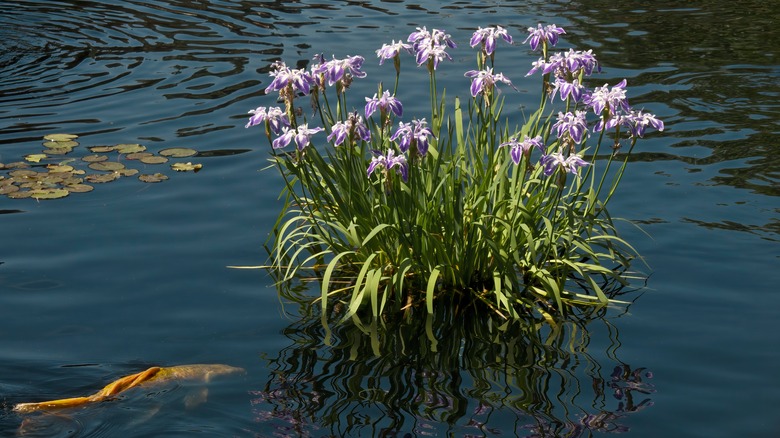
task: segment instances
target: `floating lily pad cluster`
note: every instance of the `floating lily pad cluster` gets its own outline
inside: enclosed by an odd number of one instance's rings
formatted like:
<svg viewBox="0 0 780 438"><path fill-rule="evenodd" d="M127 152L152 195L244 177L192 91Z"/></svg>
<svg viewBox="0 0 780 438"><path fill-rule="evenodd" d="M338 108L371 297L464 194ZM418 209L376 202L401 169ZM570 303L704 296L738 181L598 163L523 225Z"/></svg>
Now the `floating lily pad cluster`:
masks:
<svg viewBox="0 0 780 438"><path fill-rule="evenodd" d="M64 197L72 193L92 192L94 184L107 183L123 177L137 176L139 180L148 183L165 181L169 177L162 173L142 173L137 169L132 167L134 163L139 163L146 171L146 165L158 165L167 163L172 159L192 157L198 155L198 151L187 148L170 148L161 150L155 154L147 151L145 146L139 144L131 143L108 146L94 146L85 148L91 153L80 158L64 158L78 146L77 135L69 134L49 134L44 137L44 150L40 153L26 155L23 161L5 164L0 163L0 171L7 171L7 175L0 175L0 194L12 198L56 199ZM176 171L198 171L203 166L199 164L176 162L169 166Z"/></svg>

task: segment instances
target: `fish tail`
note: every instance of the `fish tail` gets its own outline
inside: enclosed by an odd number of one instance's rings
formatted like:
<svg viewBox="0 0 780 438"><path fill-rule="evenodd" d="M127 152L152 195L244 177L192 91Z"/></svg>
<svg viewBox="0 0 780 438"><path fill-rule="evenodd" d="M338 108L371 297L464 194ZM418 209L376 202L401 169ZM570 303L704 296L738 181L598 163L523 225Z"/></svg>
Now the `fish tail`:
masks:
<svg viewBox="0 0 780 438"><path fill-rule="evenodd" d="M73 398L68 398L41 402L27 403L20 403L15 405L13 409L15 412L28 413L42 410L66 408L79 406L88 403L92 401L90 397L75 397Z"/></svg>

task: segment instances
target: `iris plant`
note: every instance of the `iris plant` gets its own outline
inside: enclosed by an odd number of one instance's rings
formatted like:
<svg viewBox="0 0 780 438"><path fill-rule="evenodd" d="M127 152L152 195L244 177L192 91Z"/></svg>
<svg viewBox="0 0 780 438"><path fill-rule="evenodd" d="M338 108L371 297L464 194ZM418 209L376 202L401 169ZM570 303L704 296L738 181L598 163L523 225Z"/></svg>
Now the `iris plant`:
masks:
<svg viewBox="0 0 780 438"><path fill-rule="evenodd" d="M463 69L471 82L469 103L440 101L434 71L457 45L445 30L418 28L408 36L407 43L393 41L376 50L379 65L392 58L396 71L396 87L362 98L363 112L349 111L348 88L351 79L365 77L361 55L329 60L317 54L310 71L289 68L282 62L273 63L266 92L279 91L285 107L257 107L245 126L264 125L273 151L272 161L285 179L285 204L273 233L272 266L284 282L295 278L304 266L316 269L323 288L319 298L324 313L333 299L344 303L343 318L359 320L360 309L370 306L375 319L390 309L409 312L423 306L431 314L435 301L458 303L465 298L504 317L531 317L550 322L569 313L611 302L614 294L604 289L604 284L624 284L633 249L619 237L606 208L619 183L634 145L650 127L662 132L665 124L653 114L630 108L626 81L592 88L590 76L602 68L591 50L568 50L548 54L566 32L557 25L529 27L526 42L532 51L543 50L527 75L542 72L543 95L535 111L502 115L504 106L495 89L499 83L518 90L504 74L494 72L496 45L500 39L511 45L514 38L501 26L479 28L472 34L469 45L479 50L475 69ZM428 66L431 116L404 119L404 107L396 97L402 55ZM293 97L309 93L322 126L329 127L325 145L312 145L314 135L322 131L293 105ZM631 147L621 160L617 154L599 155L602 138L616 146L629 141ZM294 142L299 153L294 156L274 152ZM328 95L336 84L337 105L330 106Z"/></svg>

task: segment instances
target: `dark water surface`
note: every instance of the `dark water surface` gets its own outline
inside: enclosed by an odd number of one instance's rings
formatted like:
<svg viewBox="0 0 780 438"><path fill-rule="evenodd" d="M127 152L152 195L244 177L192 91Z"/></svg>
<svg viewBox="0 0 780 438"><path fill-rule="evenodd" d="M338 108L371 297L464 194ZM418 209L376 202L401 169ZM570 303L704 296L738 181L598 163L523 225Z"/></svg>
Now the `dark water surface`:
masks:
<svg viewBox="0 0 780 438"><path fill-rule="evenodd" d="M336 2L168 1L47 1L0 2L0 163L11 163L42 150L41 137L52 132L78 133L81 145L62 159L86 156L85 146L142 143L152 152L173 146L220 152L184 159L203 164L201 172L175 173L166 165L135 165L142 172L163 172L171 179L154 185L127 177L63 199L46 201L0 197L0 362L0 435L67 436L516 436L588 436L622 432L632 436L779 437L780 292L780 148L779 6L765 1L652 2L648 3L594 1L540 2L340 1ZM537 21L566 27L564 48L593 49L604 67L603 83L628 78L630 102L663 118L667 128L640 143L610 212L640 224L644 232L626 223L622 235L644 255L652 273L643 294L629 307L608 309L604 318L563 326L560 333L475 319L448 325L448 315L438 315L415 326L390 327L373 337L348 326L324 330L318 319L299 318L294 305L281 306L271 280L261 271L227 269L227 265L255 265L266 261L262 245L278 212L280 182L272 171L260 172L269 151L258 130L244 130L247 110L274 102L263 95L269 64L278 58L304 67L315 53L365 56L368 79L354 82L353 98L374 94L377 80L392 81L392 66L379 66L373 52L384 43L404 38L418 26L446 29L460 45L438 76L450 95L467 96L468 82L462 75L475 55L466 43L476 26L503 25L518 41L515 47L499 45L496 62L522 93L507 93L507 112L536 102L537 79L522 78L535 57L519 44ZM203 395L198 384L172 384L59 416L21 417L9 410L14 403L90 394L113 379L155 365L225 363L247 369L246 375L211 381L207 401L194 407L192 393ZM429 102L408 85L401 97L408 115L423 115ZM426 78L407 57L404 80Z"/></svg>

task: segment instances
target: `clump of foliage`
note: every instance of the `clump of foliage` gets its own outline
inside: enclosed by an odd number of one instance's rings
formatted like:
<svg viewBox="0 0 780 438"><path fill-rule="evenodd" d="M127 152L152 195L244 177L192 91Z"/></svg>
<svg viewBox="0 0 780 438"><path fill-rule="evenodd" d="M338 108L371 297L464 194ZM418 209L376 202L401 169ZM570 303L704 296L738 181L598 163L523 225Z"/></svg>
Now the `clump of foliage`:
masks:
<svg viewBox="0 0 780 438"><path fill-rule="evenodd" d="M635 251L618 234L606 207L620 183L630 152L647 127L663 130L663 123L652 114L631 109L626 98L626 81L587 89L586 78L601 69L592 51L549 52L565 31L555 25L531 27L525 42L541 55L527 75L542 74L543 91L538 109L531 114L504 114L498 85L515 88L509 78L494 71L497 42L514 43L506 29L499 27L478 28L469 44L478 50L476 68L464 73L471 81L469 101L448 103L436 83L437 68L457 45L444 30L419 28L404 42L391 42L376 51L380 63L392 60L396 75L392 93L379 85L376 95L365 98L364 111L349 111L348 89L353 80L366 77L361 56L327 60L319 54L309 69L292 69L280 61L272 65L267 95L276 92L284 107L260 107L252 111L248 126L263 126L273 153L271 160L286 182L282 194L285 203L273 231L270 266L283 282L292 280L308 267L317 270L321 285L321 305L324 311L335 301L347 306L343 317L358 319L364 308L376 317L386 312L423 306L430 314L439 303L481 306L510 319L536 313L549 320L578 308L607 305L611 300L602 285L622 283ZM414 55L416 64L429 72L430 117L403 120L403 104L396 98L404 53ZM309 96L315 112L312 121L294 105L301 96ZM608 143L607 158L595 161L604 141ZM314 145L319 132L327 138L323 145ZM292 143L293 152L283 150Z"/></svg>

